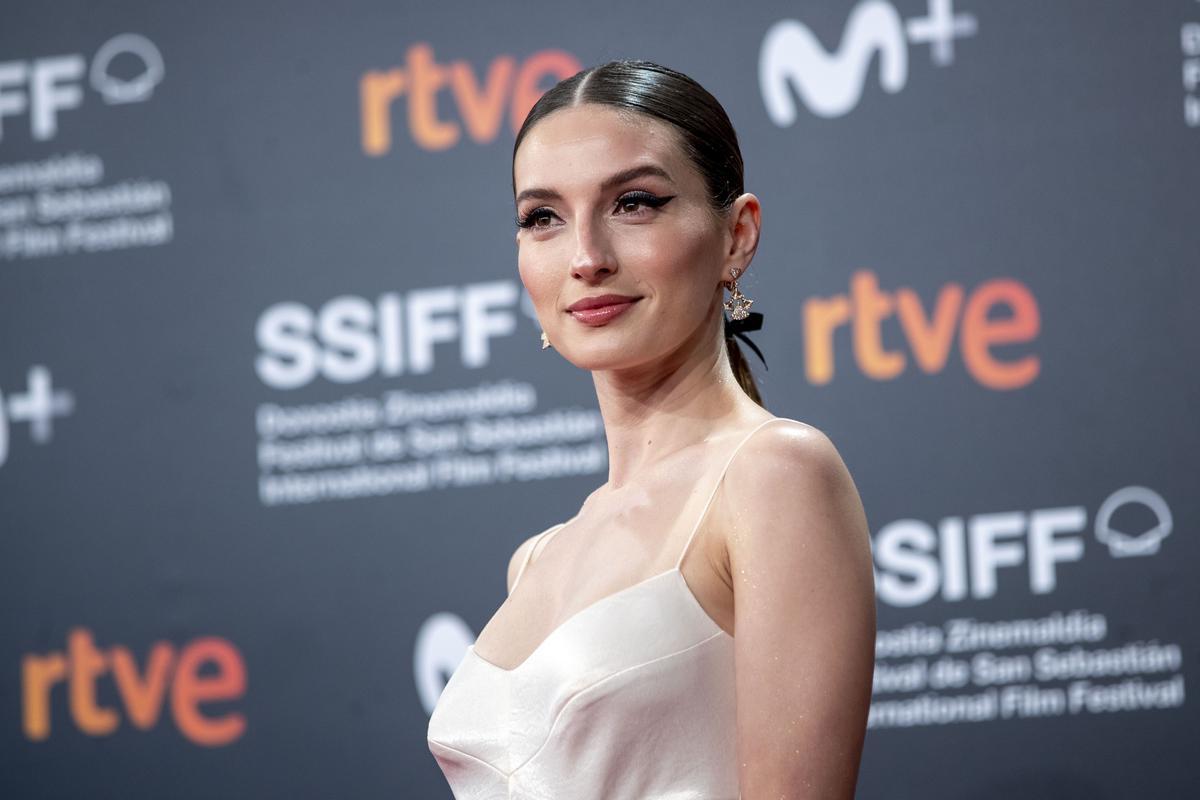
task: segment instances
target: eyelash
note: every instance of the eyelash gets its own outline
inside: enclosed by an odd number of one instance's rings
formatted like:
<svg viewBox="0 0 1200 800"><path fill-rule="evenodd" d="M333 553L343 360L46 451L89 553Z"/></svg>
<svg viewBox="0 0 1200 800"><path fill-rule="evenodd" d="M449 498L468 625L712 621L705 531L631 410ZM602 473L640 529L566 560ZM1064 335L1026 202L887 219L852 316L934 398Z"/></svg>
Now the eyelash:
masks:
<svg viewBox="0 0 1200 800"><path fill-rule="evenodd" d="M636 202L651 208L657 208L661 207L674 198L674 195L662 197L641 190L624 193L616 202L616 206L620 207L629 203ZM517 216L516 223L518 227L530 229L535 228L534 220L552 212L547 207L538 207L523 216Z"/></svg>

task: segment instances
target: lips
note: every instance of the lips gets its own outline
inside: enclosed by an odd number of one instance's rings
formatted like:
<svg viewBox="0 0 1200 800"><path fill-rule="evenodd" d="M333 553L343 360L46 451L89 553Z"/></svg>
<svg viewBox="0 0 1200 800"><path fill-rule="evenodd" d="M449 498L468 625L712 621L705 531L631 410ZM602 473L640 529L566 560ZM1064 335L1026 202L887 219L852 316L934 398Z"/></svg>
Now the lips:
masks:
<svg viewBox="0 0 1200 800"><path fill-rule="evenodd" d="M633 296L629 296L617 294L606 294L584 298L574 303L566 309L572 311L600 308L605 306L632 302L640 298Z"/></svg>
<svg viewBox="0 0 1200 800"><path fill-rule="evenodd" d="M591 326L604 325L633 306L641 298L621 295L602 295L597 297L585 298L573 304L567 309L573 318L584 324Z"/></svg>

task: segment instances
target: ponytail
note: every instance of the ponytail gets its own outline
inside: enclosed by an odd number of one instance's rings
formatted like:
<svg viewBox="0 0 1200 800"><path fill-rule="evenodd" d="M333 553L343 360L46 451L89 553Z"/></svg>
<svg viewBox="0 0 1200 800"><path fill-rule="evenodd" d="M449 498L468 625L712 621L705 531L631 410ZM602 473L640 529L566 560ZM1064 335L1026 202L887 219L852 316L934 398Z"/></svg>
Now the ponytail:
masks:
<svg viewBox="0 0 1200 800"><path fill-rule="evenodd" d="M738 383L745 393L758 405L765 407L752 372L749 365L733 335L726 335L725 340L727 349L728 359L734 375Z"/></svg>

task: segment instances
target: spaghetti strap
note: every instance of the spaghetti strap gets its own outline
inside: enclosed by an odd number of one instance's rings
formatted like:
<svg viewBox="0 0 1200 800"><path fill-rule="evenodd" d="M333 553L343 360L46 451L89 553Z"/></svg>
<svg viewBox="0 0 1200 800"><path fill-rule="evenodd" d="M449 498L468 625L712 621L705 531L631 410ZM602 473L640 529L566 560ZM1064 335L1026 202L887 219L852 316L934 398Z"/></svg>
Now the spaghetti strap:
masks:
<svg viewBox="0 0 1200 800"><path fill-rule="evenodd" d="M710 494L697 518L692 530L675 565L675 570L679 570L695 536L716 494L731 463L744 444L760 429L769 423L782 420L793 422L799 422L785 417L772 417L757 425L743 437L733 449L719 473Z"/></svg>
<svg viewBox="0 0 1200 800"><path fill-rule="evenodd" d="M516 588L526 568L532 559L534 552L544 540L547 540L560 530L574 518L573 516L570 520L558 523L536 535L534 542L529 548L516 576L514 579L512 589L509 593L510 595Z"/></svg>

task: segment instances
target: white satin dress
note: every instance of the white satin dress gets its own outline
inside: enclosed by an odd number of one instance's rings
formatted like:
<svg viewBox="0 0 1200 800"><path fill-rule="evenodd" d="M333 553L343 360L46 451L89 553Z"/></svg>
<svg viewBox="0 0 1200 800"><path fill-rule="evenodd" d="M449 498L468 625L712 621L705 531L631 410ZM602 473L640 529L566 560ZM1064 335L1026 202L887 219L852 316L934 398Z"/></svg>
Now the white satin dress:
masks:
<svg viewBox="0 0 1200 800"><path fill-rule="evenodd" d="M599 600L567 618L518 666L507 670L480 657L471 646L442 691L428 724L428 744L457 800L738 800L733 639L708 616L689 588L679 568L734 456L751 435L766 424L787 418L771 418L756 426L737 443L726 461L674 567ZM536 549L575 517L539 533L514 582L513 591Z"/></svg>

